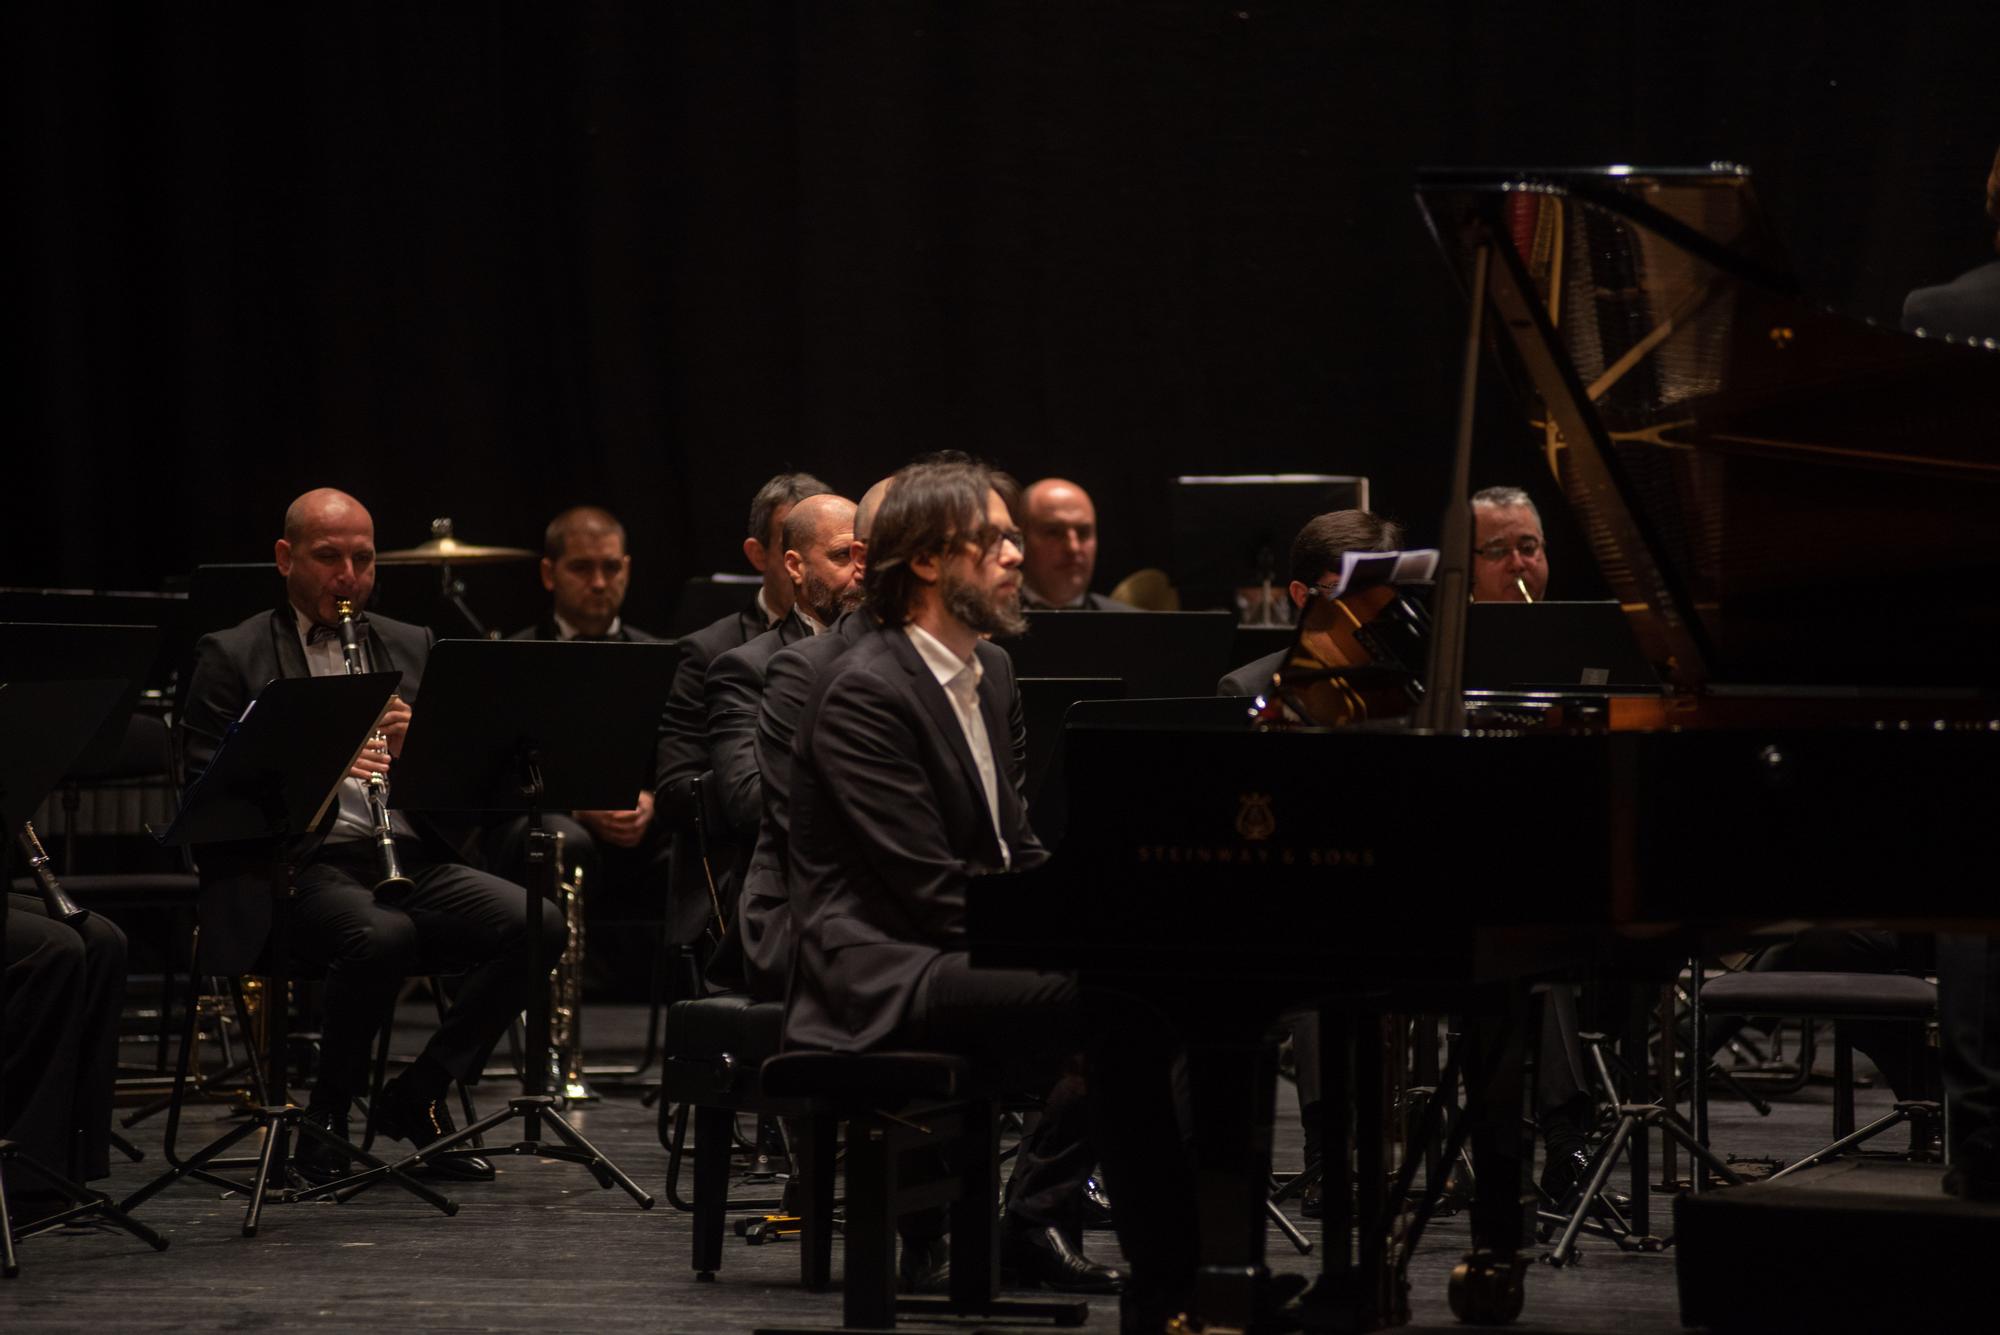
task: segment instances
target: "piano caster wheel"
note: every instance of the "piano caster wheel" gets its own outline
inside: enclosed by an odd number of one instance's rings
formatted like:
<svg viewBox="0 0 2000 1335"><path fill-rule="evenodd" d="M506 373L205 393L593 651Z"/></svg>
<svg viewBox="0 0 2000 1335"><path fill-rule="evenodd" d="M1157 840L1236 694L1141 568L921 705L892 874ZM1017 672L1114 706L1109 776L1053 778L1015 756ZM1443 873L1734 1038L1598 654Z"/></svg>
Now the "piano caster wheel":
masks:
<svg viewBox="0 0 2000 1335"><path fill-rule="evenodd" d="M1449 1306L1460 1322L1478 1325L1503 1325L1511 1323L1520 1315L1524 1302L1523 1273L1529 1258L1519 1255L1500 1257L1489 1251L1479 1250L1469 1254L1451 1273L1448 1289Z"/></svg>

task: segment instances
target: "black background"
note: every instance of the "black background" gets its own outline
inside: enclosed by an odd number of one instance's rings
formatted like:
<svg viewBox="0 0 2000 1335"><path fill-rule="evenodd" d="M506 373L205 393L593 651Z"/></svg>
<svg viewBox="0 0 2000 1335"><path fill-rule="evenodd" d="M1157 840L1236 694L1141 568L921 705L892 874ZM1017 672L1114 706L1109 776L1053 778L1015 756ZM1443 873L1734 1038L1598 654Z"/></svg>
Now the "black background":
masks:
<svg viewBox="0 0 2000 1335"><path fill-rule="evenodd" d="M1459 316L1453 287L1418 223L1409 188L1417 165L1740 161L1751 166L1808 291L1841 308L1893 321L1909 287L1942 281L1993 253L1979 194L2000 130L2000 6L1667 5L1615 0L1540 9L1431 3L714 3L12 6L5 21L9 312L18 340L0 423L8 438L5 584L147 589L201 561L264 558L287 500L312 484L342 485L370 503L384 548L420 542L433 515L451 514L463 539L531 546L560 505L596 500L623 514L638 562L629 614L654 625L683 575L738 566L748 494L772 470L807 466L850 495L921 449L964 447L1029 478L1061 471L1096 493L1104 532L1099 585L1165 557L1165 486L1176 472L1310 469L1371 475L1377 505L1427 535L1441 506ZM1537 481L1534 459L1495 414L1476 482ZM1591 592L1595 579L1558 520L1556 591ZM482 574L531 590L529 570Z"/></svg>

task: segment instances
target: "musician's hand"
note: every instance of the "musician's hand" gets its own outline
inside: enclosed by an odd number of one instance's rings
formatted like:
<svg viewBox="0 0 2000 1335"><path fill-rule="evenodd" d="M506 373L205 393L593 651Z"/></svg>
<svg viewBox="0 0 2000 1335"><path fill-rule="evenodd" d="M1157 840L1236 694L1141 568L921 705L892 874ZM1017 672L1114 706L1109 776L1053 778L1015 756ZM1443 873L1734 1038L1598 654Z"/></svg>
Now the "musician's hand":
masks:
<svg viewBox="0 0 2000 1335"><path fill-rule="evenodd" d="M373 774L388 775L390 767L390 751L381 738L372 736L348 771L350 777L366 782Z"/></svg>
<svg viewBox="0 0 2000 1335"><path fill-rule="evenodd" d="M400 696L392 695L376 725L376 732L388 738L388 754L399 759L412 716L411 708Z"/></svg>
<svg viewBox="0 0 2000 1335"><path fill-rule="evenodd" d="M635 808L623 811L576 811L575 816L595 837L613 846L624 848L636 847L643 839L652 819L654 808L653 795L648 791L640 790Z"/></svg>

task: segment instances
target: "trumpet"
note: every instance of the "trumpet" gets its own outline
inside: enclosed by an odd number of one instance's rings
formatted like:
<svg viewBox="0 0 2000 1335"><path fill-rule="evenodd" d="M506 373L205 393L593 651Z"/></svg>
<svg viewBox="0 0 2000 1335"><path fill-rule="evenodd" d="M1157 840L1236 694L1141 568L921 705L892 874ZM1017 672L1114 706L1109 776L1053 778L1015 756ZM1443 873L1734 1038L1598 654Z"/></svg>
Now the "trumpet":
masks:
<svg viewBox="0 0 2000 1335"><path fill-rule="evenodd" d="M70 899L51 869L51 860L41 843L31 821L25 822L16 835L16 840L29 865L49 918L73 926L87 918L89 912Z"/></svg>
<svg viewBox="0 0 2000 1335"><path fill-rule="evenodd" d="M387 803L387 785L385 777L379 773L370 775L366 783L366 795L373 826L373 838L377 848L380 876L373 889L378 896L386 892L402 892L413 888L413 882L401 871L397 857ZM343 599L335 602L344 665L349 676L366 672L362 659L352 601ZM384 734L377 732L371 736L371 743L387 743Z"/></svg>

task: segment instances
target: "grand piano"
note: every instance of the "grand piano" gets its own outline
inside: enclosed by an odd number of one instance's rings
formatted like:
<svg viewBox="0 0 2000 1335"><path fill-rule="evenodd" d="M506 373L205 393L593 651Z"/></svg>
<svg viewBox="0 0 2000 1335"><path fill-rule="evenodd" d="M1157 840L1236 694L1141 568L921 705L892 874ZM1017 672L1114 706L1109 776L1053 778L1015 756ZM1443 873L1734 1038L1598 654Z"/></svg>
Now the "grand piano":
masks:
<svg viewBox="0 0 2000 1335"><path fill-rule="evenodd" d="M1508 380L1640 644L1661 672L1661 693L1606 699L1536 693L1491 718L1458 693L1469 519L1449 506L1425 705L1412 720L1344 729L1161 724L1159 707L1092 706L1066 726L1067 834L1043 872L973 886L968 925L975 962L1060 968L1157 998L1187 1036L1196 1115L1204 1263L1191 1316L1196 1325L1250 1330L1271 1319L1264 1245L1272 1092L1266 1036L1284 1010L1318 1006L1332 1040L1327 1145L1354 1144L1359 1204L1351 1243L1340 1223L1346 1156L1329 1155L1326 1267L1303 1312L1309 1327L1367 1330L1409 1319L1401 1268L1421 1227L1384 1179L1397 1153L1366 1132L1383 1121L1381 1017L1400 1010L1461 1014L1466 1132L1481 1158L1461 1316L1504 1322L1518 1309L1523 1231L1518 1016L1525 984L1649 942L1683 958L1702 933L1792 930L1805 923L1992 927L1993 812L2000 809L2000 542L2000 352L1989 342L1917 337L1833 313L1802 295L1741 168L1434 172L1420 176L1418 210L1465 287L1468 344L1458 477L1470 444L1476 358L1492 359Z"/></svg>

